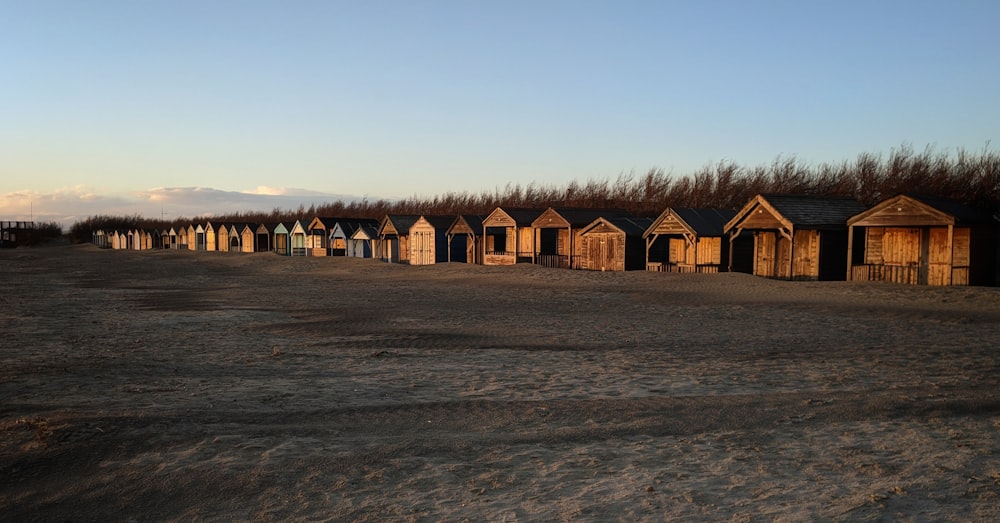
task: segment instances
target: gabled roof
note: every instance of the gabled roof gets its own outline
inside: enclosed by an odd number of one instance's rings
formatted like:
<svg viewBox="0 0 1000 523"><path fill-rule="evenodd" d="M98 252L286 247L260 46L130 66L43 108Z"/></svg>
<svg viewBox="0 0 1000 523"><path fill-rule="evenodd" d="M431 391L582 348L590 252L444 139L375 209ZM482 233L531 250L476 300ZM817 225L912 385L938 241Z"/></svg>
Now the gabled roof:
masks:
<svg viewBox="0 0 1000 523"><path fill-rule="evenodd" d="M609 218L613 217L630 216L630 213L621 209L601 209L581 208L549 207L531 223L533 227L545 227L550 225L539 222L545 214L554 214L566 222L573 228L581 228L588 225L595 220L602 217Z"/></svg>
<svg viewBox="0 0 1000 523"><path fill-rule="evenodd" d="M696 208L667 208L652 222L645 232L644 237L652 234L668 219L675 220L677 224L695 236L704 237L719 237L723 235L726 223L736 215L736 211L724 209Z"/></svg>
<svg viewBox="0 0 1000 523"><path fill-rule="evenodd" d="M923 195L909 194L904 196L917 200L929 206L954 217L957 224L977 224L990 223L995 221L989 214L981 210L950 199Z"/></svg>
<svg viewBox="0 0 1000 523"><path fill-rule="evenodd" d="M357 229L363 226L371 226L377 230L379 224L379 220L369 219L340 219L329 229L331 235L334 229L339 229L344 232L345 237L351 237Z"/></svg>
<svg viewBox="0 0 1000 523"><path fill-rule="evenodd" d="M754 210L767 211L786 227L813 229L835 229L846 228L848 219L866 209L864 205L852 198L797 195L757 195L740 210L725 226L726 231L733 229L747 218Z"/></svg>
<svg viewBox="0 0 1000 523"><path fill-rule="evenodd" d="M314 223L318 223L322 225L324 229L331 229L338 222L343 220L342 218L332 217L323 217L317 216L309 222L308 226L311 228Z"/></svg>
<svg viewBox="0 0 1000 523"><path fill-rule="evenodd" d="M603 223L605 223L619 230L628 236L638 237L642 237L647 229L651 226L654 220L650 218L627 216L612 216L610 217L599 217L583 228L581 234L586 234L595 227Z"/></svg>
<svg viewBox="0 0 1000 523"><path fill-rule="evenodd" d="M943 225L964 225L987 224L993 221L987 213L953 200L930 196L901 194L883 201L869 209L850 218L848 224L866 226L897 226L901 225L920 226Z"/></svg>
<svg viewBox="0 0 1000 523"><path fill-rule="evenodd" d="M480 215L470 215L466 214L457 216L449 227L447 233L450 234L454 234L457 229L468 229L475 237L481 234L483 227L483 221L486 216Z"/></svg>
<svg viewBox="0 0 1000 523"><path fill-rule="evenodd" d="M366 224L360 224L358 228L351 234L351 239L370 240L378 237L378 227L372 225Z"/></svg>
<svg viewBox="0 0 1000 523"><path fill-rule="evenodd" d="M483 219L484 222L489 222L493 219L501 215L509 217L514 222L517 227L529 227L536 218L544 212L544 209L504 207L498 207Z"/></svg>
<svg viewBox="0 0 1000 523"><path fill-rule="evenodd" d="M407 234L412 225L421 217L418 215L390 215L385 216L380 222L378 233L379 236L393 233L386 233L385 231L390 228L395 231L395 234Z"/></svg>
<svg viewBox="0 0 1000 523"><path fill-rule="evenodd" d="M447 230L454 221L455 217L452 215L422 215L421 218L428 222L435 230Z"/></svg>
<svg viewBox="0 0 1000 523"><path fill-rule="evenodd" d="M677 217L684 221L690 228L700 236L723 236L725 224L736 215L736 211L731 210L713 209L679 208L674 210Z"/></svg>

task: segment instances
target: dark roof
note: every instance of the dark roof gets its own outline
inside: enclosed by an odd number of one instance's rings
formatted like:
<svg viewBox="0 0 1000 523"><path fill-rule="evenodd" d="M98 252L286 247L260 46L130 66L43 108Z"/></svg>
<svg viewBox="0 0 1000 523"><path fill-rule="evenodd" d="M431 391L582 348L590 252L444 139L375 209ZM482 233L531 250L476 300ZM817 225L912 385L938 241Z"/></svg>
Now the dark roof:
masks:
<svg viewBox="0 0 1000 523"><path fill-rule="evenodd" d="M325 228L329 229L333 227L337 222L343 221L343 218L331 217L321 217L317 216L316 219L322 223Z"/></svg>
<svg viewBox="0 0 1000 523"><path fill-rule="evenodd" d="M380 221L373 219L337 219L338 221L334 224L328 226L330 231L338 225L343 230L346 237L350 237L357 230L363 226L370 226L377 229Z"/></svg>
<svg viewBox="0 0 1000 523"><path fill-rule="evenodd" d="M620 209L601 209L579 208L561 208L553 207L552 209L567 221L574 228L586 226L599 218L625 217L632 216L627 211Z"/></svg>
<svg viewBox="0 0 1000 523"><path fill-rule="evenodd" d="M650 218L629 216L613 216L611 217L602 217L602 218L620 229L628 236L642 237L645 232L652 224L654 219Z"/></svg>
<svg viewBox="0 0 1000 523"><path fill-rule="evenodd" d="M935 209L955 217L957 223L962 224L977 224L990 223L993 221L988 213L953 200L933 196L910 194L904 196L914 199Z"/></svg>
<svg viewBox="0 0 1000 523"><path fill-rule="evenodd" d="M358 229L351 233L351 237L359 230L361 230L371 239L378 237L378 224L373 225L365 223L359 225Z"/></svg>
<svg viewBox="0 0 1000 523"><path fill-rule="evenodd" d="M461 215L460 218L464 220L470 228L474 231L481 231L483 227L483 221L486 217L482 215Z"/></svg>
<svg viewBox="0 0 1000 523"><path fill-rule="evenodd" d="M455 222L455 215L423 215L422 217L436 229L446 230Z"/></svg>
<svg viewBox="0 0 1000 523"><path fill-rule="evenodd" d="M809 196L799 195L762 195L767 202L784 217L797 227L845 227L849 218L866 210L865 206L856 200L849 198Z"/></svg>
<svg viewBox="0 0 1000 523"><path fill-rule="evenodd" d="M724 227L737 213L736 211L719 209L676 208L672 208L671 211L692 228L697 235L706 237L721 236L724 234Z"/></svg>
<svg viewBox="0 0 1000 523"><path fill-rule="evenodd" d="M498 207L514 221L519 226L530 226L533 221L545 211L544 209L522 208L516 208Z"/></svg>
<svg viewBox="0 0 1000 523"><path fill-rule="evenodd" d="M420 217L419 215L387 215L386 218L393 226L397 232L405 235L413 225Z"/></svg>

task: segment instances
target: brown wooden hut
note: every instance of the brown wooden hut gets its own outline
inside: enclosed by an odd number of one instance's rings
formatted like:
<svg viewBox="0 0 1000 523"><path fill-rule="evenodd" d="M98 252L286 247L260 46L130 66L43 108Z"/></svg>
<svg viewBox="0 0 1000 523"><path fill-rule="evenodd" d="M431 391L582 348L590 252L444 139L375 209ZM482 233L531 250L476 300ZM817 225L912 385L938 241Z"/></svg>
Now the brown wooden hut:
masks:
<svg viewBox="0 0 1000 523"><path fill-rule="evenodd" d="M897 195L849 219L848 279L859 281L879 281L910 284L937 285L991 285L996 283L996 222L988 214L954 201L926 196Z"/></svg>
<svg viewBox="0 0 1000 523"><path fill-rule="evenodd" d="M277 223L272 222L258 224L255 230L255 235L254 246L255 252L274 252L274 234Z"/></svg>
<svg viewBox="0 0 1000 523"><path fill-rule="evenodd" d="M328 252L330 256L348 256L349 244L351 238L358 229L366 226L377 230L379 224L379 220L367 219L338 219L328 231L327 235L328 241Z"/></svg>
<svg viewBox="0 0 1000 523"><path fill-rule="evenodd" d="M461 262L475 264L482 264L482 257L484 253L483 226L484 216L478 215L458 215L446 232L448 244L449 262Z"/></svg>
<svg viewBox="0 0 1000 523"><path fill-rule="evenodd" d="M206 242L206 251L214 251L218 250L218 241L217 228L220 222L215 222L207 221L204 227Z"/></svg>
<svg viewBox="0 0 1000 523"><path fill-rule="evenodd" d="M582 257L582 243L579 238L582 229L601 217L607 218L628 217L628 212L621 210L605 209L556 208L551 206L538 216L531 224L535 232L534 245L534 263L547 267L560 268L580 268Z"/></svg>
<svg viewBox="0 0 1000 523"><path fill-rule="evenodd" d="M483 265L513 265L517 263L533 263L535 238L532 222L545 211L541 209L513 208L504 208L498 207L483 219L483 230L484 248Z"/></svg>
<svg viewBox="0 0 1000 523"><path fill-rule="evenodd" d="M308 222L301 220L295 220L292 224L288 232L291 256L306 256L310 253L307 246L308 228Z"/></svg>
<svg viewBox="0 0 1000 523"><path fill-rule="evenodd" d="M646 218L618 216L608 218L600 217L587 226L580 230L581 254L580 269L606 271L644 270L645 266L645 243L642 236L654 220Z"/></svg>
<svg viewBox="0 0 1000 523"><path fill-rule="evenodd" d="M865 210L861 203L849 198L843 198L783 195L757 195L740 210L724 227L730 242L730 271L734 265L749 264L747 260L734 260L733 243L743 234L752 234L754 245L752 253L752 273L759 276L782 279L801 280L846 280L847 232L847 219Z"/></svg>
<svg viewBox="0 0 1000 523"><path fill-rule="evenodd" d="M426 265L438 263L448 262L448 244L447 231L454 220L454 216L443 216L421 215L409 229L409 264L414 265Z"/></svg>
<svg viewBox="0 0 1000 523"><path fill-rule="evenodd" d="M321 217L317 216L310 221L307 227L308 234L306 247L310 256L329 256L328 236L329 232L334 226L339 218L329 217Z"/></svg>
<svg viewBox="0 0 1000 523"><path fill-rule="evenodd" d="M381 250L381 241L378 235L378 226L361 223L351 235L347 243L347 256L361 258L371 258L376 257Z"/></svg>
<svg viewBox="0 0 1000 523"><path fill-rule="evenodd" d="M730 241L723 241L725 224L736 215L736 211L716 209L678 208L667 208L656 218L644 233L646 257L646 269L652 271L694 273L716 273L728 269Z"/></svg>
<svg viewBox="0 0 1000 523"><path fill-rule="evenodd" d="M409 263L410 259L409 244L409 230L421 216L415 215L386 215L380 222L378 230L380 248L379 259L391 263Z"/></svg>

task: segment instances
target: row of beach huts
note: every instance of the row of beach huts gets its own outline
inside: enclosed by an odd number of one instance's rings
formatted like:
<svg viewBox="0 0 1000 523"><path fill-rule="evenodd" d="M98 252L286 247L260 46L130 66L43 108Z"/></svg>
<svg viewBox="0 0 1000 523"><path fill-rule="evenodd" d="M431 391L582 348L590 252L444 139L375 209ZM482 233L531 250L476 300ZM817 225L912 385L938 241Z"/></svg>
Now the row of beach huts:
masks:
<svg viewBox="0 0 1000 523"><path fill-rule="evenodd" d="M959 203L934 197L899 195L868 208L853 199L783 195L757 195L740 210L667 208L656 218L637 217L620 210L549 207L544 209L498 207L487 215L387 215L379 219L348 219L321 217L284 223L231 223L210 221L165 229L99 230L93 233L94 244L111 249L171 249L241 253L268 252L289 256L348 256L415 265L451 262L497 265L528 263L557 268L609 271L636 270L707 273L737 271L776 279L877 281L933 285L995 285L998 281L998 225L996 217Z"/></svg>

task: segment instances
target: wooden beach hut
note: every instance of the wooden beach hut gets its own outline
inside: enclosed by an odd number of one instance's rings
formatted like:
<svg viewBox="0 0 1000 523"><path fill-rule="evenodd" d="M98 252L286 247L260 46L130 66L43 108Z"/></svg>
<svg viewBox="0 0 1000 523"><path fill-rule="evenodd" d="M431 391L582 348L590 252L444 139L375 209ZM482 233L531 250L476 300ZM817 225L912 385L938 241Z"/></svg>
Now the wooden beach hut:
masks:
<svg viewBox="0 0 1000 523"><path fill-rule="evenodd" d="M243 224L238 224L234 223L229 225L228 240L229 244L228 248L228 252L233 253L238 253L243 251L242 242L242 234Z"/></svg>
<svg viewBox="0 0 1000 523"><path fill-rule="evenodd" d="M290 256L291 254L289 239L289 232L286 226L282 223L278 223L274 226L273 233L273 248L275 253L282 256Z"/></svg>
<svg viewBox="0 0 1000 523"><path fill-rule="evenodd" d="M110 235L111 239L110 243L112 250L122 250L127 249L127 238L122 231L118 230L113 230Z"/></svg>
<svg viewBox="0 0 1000 523"><path fill-rule="evenodd" d="M498 207L483 219L483 236L484 246L483 265L513 265L517 263L533 263L534 259L535 232L532 223L545 210L539 209L517 208L506 208Z"/></svg>
<svg viewBox="0 0 1000 523"><path fill-rule="evenodd" d="M140 250L141 242L140 236L141 232L137 229L133 228L126 231L126 245L128 250Z"/></svg>
<svg viewBox="0 0 1000 523"><path fill-rule="evenodd" d="M274 248L273 241L274 230L277 224L275 223L262 223L257 225L255 232L255 241L254 239L255 252L272 252Z"/></svg>
<svg viewBox="0 0 1000 523"><path fill-rule="evenodd" d="M609 218L630 216L626 211L614 209L590 209L549 207L531 223L535 232L534 255L535 263L547 267L580 269L582 258L582 243L579 237L582 229L601 217Z"/></svg>
<svg viewBox="0 0 1000 523"><path fill-rule="evenodd" d="M257 224L250 223L246 223L240 225L239 230L241 239L240 241L242 253L251 253L256 252L256 242Z"/></svg>
<svg viewBox="0 0 1000 523"><path fill-rule="evenodd" d="M579 265L580 269L599 271L611 271L644 270L646 265L644 233L650 226L653 220L649 218L619 216L607 218L601 216L580 230L581 258Z"/></svg>
<svg viewBox="0 0 1000 523"><path fill-rule="evenodd" d="M380 251L380 240L378 236L378 227L365 224L361 224L353 233L347 243L347 256L361 258L374 258Z"/></svg>
<svg viewBox="0 0 1000 523"><path fill-rule="evenodd" d="M158 228L152 231L153 237L153 249L163 249L167 248L167 242L169 241L169 237L166 230Z"/></svg>
<svg viewBox="0 0 1000 523"><path fill-rule="evenodd" d="M186 235L186 244L187 250L196 250L197 244L197 233L194 224L190 224L185 227Z"/></svg>
<svg viewBox="0 0 1000 523"><path fill-rule="evenodd" d="M327 241L329 256L348 256L349 243L354 233L363 226L366 226L377 229L380 221L371 219L338 219L329 230Z"/></svg>
<svg viewBox="0 0 1000 523"><path fill-rule="evenodd" d="M214 225L216 232L216 239L217 251L222 252L229 252L229 240L231 225L232 224L219 222Z"/></svg>
<svg viewBox="0 0 1000 523"><path fill-rule="evenodd" d="M110 244L109 243L110 241L108 235L104 229L99 229L92 231L92 243L96 246L103 249L105 248L109 248Z"/></svg>
<svg viewBox="0 0 1000 523"><path fill-rule="evenodd" d="M845 280L848 238L847 219L865 210L861 203L849 198L779 195L756 195L724 227L730 243L730 270L737 265L752 265L752 274L764 277L794 280ZM744 234L752 235L754 247L749 255L753 260L734 260L733 243Z"/></svg>
<svg viewBox="0 0 1000 523"><path fill-rule="evenodd" d="M150 229L141 228L136 230L136 237L137 235L136 246L136 250L149 250L153 249L154 243L154 231Z"/></svg>
<svg viewBox="0 0 1000 523"><path fill-rule="evenodd" d="M725 224L736 215L736 211L719 209L667 208L656 218L644 233L646 257L646 269L652 271L693 273L715 273L726 270L728 265L730 241L723 241ZM742 237L735 241L733 247L740 244L748 244L747 237Z"/></svg>
<svg viewBox="0 0 1000 523"><path fill-rule="evenodd" d="M309 256L329 256L328 237L328 233L334 226L339 219L332 217L321 217L317 216L310 221L306 229L308 231L306 248Z"/></svg>
<svg viewBox="0 0 1000 523"><path fill-rule="evenodd" d="M309 252L307 247L308 223L301 220L295 220L289 230L290 256L307 256Z"/></svg>
<svg viewBox="0 0 1000 523"><path fill-rule="evenodd" d="M195 242L195 250L202 251L207 251L207 235L203 225L202 224L198 224L194 226Z"/></svg>
<svg viewBox="0 0 1000 523"><path fill-rule="evenodd" d="M214 223L211 221L207 221L204 226L205 240L205 250L210 251L218 251L218 239L217 230L218 222Z"/></svg>
<svg viewBox="0 0 1000 523"><path fill-rule="evenodd" d="M447 231L454 220L454 216L443 216L421 215L409 229L409 264L414 265L426 265L447 262L449 257Z"/></svg>
<svg viewBox="0 0 1000 523"><path fill-rule="evenodd" d="M449 262L458 262L476 264L482 264L482 257L484 253L483 230L483 223L485 216L479 215L458 215L446 231L448 244Z"/></svg>
<svg viewBox="0 0 1000 523"><path fill-rule="evenodd" d="M876 281L928 285L992 285L996 283L996 241L997 223L989 214L951 200L917 195L897 195L848 219L848 279L856 281Z"/></svg>
<svg viewBox="0 0 1000 523"><path fill-rule="evenodd" d="M179 226L174 226L169 229L170 248L178 250L182 249L186 249L186 244L183 243L186 241L186 230L182 234L182 230Z"/></svg>
<svg viewBox="0 0 1000 523"><path fill-rule="evenodd" d="M409 230L421 216L415 215L386 215L380 222L378 233L380 241L380 248L379 259L391 263L409 263L410 258L409 247Z"/></svg>

